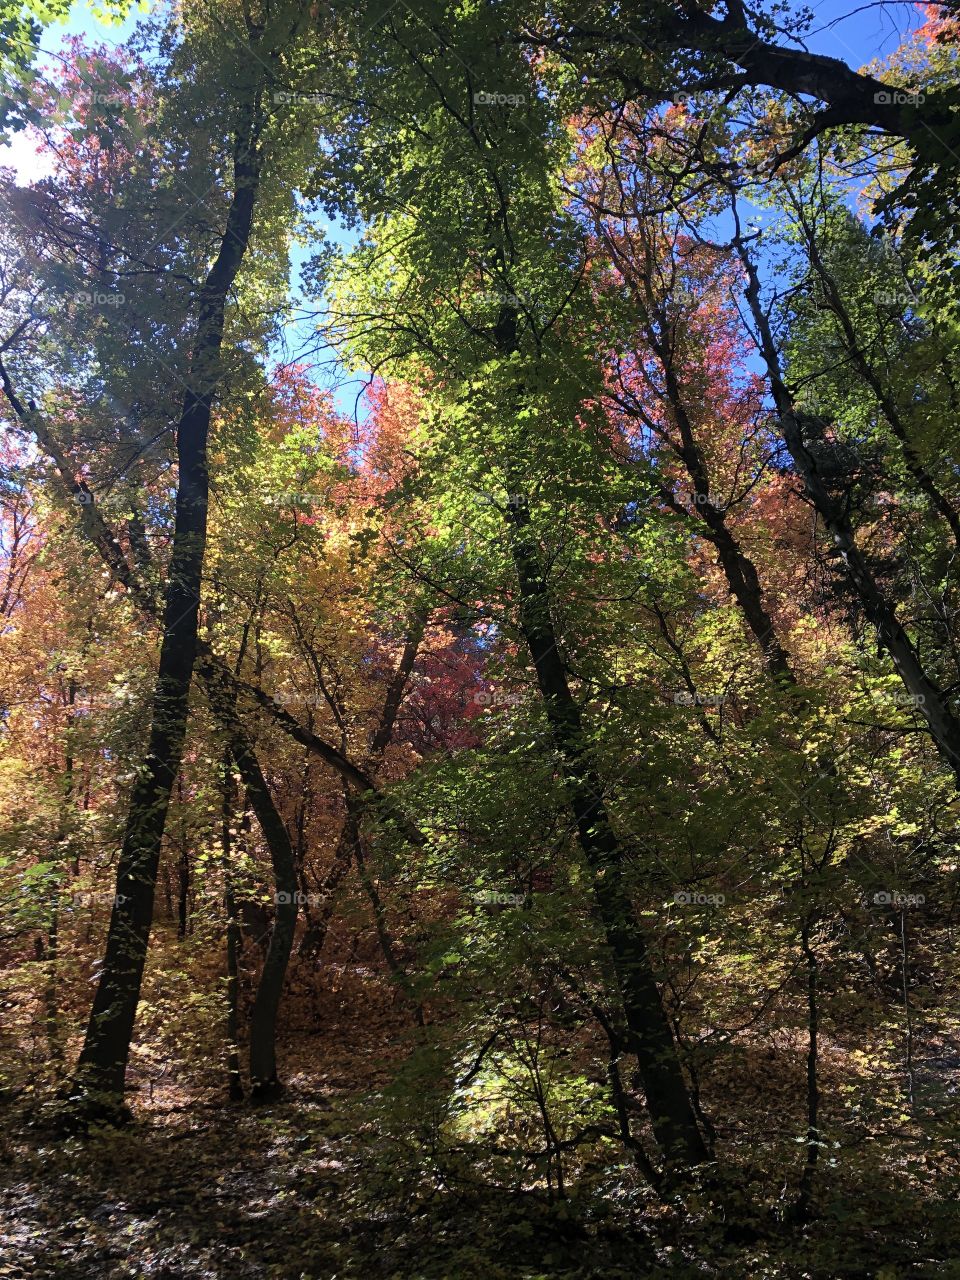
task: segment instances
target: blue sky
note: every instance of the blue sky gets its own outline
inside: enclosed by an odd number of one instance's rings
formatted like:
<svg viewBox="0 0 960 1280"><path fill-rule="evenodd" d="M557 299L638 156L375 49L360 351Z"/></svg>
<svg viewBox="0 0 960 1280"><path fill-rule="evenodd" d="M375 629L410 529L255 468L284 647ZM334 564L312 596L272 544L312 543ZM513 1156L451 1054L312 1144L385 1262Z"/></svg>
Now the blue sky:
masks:
<svg viewBox="0 0 960 1280"><path fill-rule="evenodd" d="M812 8L814 23L807 45L813 51L840 58L854 66L860 66L874 58L890 54L906 33L920 24L920 17L915 4L898 2L860 3L856 0L823 0ZM52 26L44 33L43 50L55 50L64 36L77 35L112 46L122 43L133 29L144 10L132 11L121 25L110 25L95 18L86 0L73 6L67 23ZM20 135L10 147L0 147L0 163L13 165L24 179L37 175L36 160L28 140Z"/></svg>
<svg viewBox="0 0 960 1280"><path fill-rule="evenodd" d="M860 3L856 0L839 3L835 0L825 0L819 4L811 6L815 18L808 46L811 51L839 58L858 68L875 57L889 56L908 32L920 25L922 18L914 3Z"/></svg>
<svg viewBox="0 0 960 1280"><path fill-rule="evenodd" d="M121 45L133 31L138 21L145 17L153 5L136 8L120 24L103 22L93 14L86 0L73 6L68 22L47 27L41 45L41 56L38 61L42 68L45 55L57 50L65 38L80 35L90 44L103 44L109 49ZM358 412L357 399L367 379L351 377L341 369L334 371L331 351L327 350L319 354L320 365L314 375L317 384L330 388L338 411L350 416ZM44 176L45 171L36 153L35 144L26 134L17 134L7 146L0 146L0 165L12 165L20 182L29 182ZM278 361L292 358L307 344L315 345L316 338L311 325L302 324L288 328L286 350L276 352ZM328 238L345 245L355 241L356 236L347 234L323 217L317 221L322 225ZM294 245L291 256L295 280L299 282L300 270L313 250Z"/></svg>
<svg viewBox="0 0 960 1280"><path fill-rule="evenodd" d="M922 21L915 4L909 3L860 3L856 0L824 0L812 8L814 21L806 46L812 51L839 58L855 67L891 53L907 33ZM63 38L74 35L84 36L90 43L104 43L108 48L123 43L145 11L135 10L120 24L111 25L96 18L85 0L73 6L68 22L49 27L44 34L42 49L47 53L58 48ZM19 134L9 144L0 148L0 164L14 167L20 181L27 182L44 176L33 145L27 135ZM338 374L336 387L332 383L328 357L320 355L327 371L317 369L317 383L331 385L337 409L351 415L355 412L357 394L363 385L362 380L351 379L342 383L343 371ZM299 326L288 333L288 352L294 352L312 336L309 327ZM350 242L336 227L324 223L327 236L340 243ZM294 271L298 278L304 253L297 247L293 254Z"/></svg>

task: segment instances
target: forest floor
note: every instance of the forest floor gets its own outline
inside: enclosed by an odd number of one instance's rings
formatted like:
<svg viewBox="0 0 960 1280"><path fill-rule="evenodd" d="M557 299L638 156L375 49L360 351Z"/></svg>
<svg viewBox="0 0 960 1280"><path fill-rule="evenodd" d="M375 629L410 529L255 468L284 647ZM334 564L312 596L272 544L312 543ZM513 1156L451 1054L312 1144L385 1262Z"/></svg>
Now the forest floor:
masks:
<svg viewBox="0 0 960 1280"><path fill-rule="evenodd" d="M701 1196L664 1206L625 1164L621 1180L552 1201L538 1192L494 1191L479 1184L400 1176L404 1152L392 1152L362 1108L384 1088L411 1041L410 1019L403 1006L359 971L313 1002L311 1024L288 1033L282 1061L288 1086L282 1101L257 1107L225 1104L220 1093L169 1078L132 1080L133 1125L64 1141L34 1124L22 1102L10 1104L0 1139L0 1277L83 1280L155 1277L161 1280L508 1280L626 1280L638 1277L834 1280L960 1279L960 1221L954 1200L933 1169L928 1184L910 1174L900 1186L865 1167L831 1191L826 1181L816 1222L791 1230L759 1208L746 1227L726 1219ZM770 1176L749 1187L745 1163L738 1194L741 1204L773 1195Z"/></svg>

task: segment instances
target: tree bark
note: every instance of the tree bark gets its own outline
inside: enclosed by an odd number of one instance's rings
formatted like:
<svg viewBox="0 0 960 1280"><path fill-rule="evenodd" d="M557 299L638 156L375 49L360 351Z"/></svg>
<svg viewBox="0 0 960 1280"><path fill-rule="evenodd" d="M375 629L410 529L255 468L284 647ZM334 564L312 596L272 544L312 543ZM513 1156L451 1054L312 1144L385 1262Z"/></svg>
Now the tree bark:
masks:
<svg viewBox="0 0 960 1280"><path fill-rule="evenodd" d="M233 195L219 251L200 291L195 341L177 437L178 485L172 553L163 609L163 637L153 700L149 742L130 801L104 958L74 1085L78 1095L96 1110L99 1098L112 1111L122 1099L125 1075L151 929L158 862L172 787L180 767L188 710L189 691L195 663L201 580L206 540L208 487L207 437L218 380L227 295L242 264L249 240L262 167L259 139L263 121L257 89L241 106L233 151Z"/></svg>
<svg viewBox="0 0 960 1280"><path fill-rule="evenodd" d="M512 529L512 554L520 590L520 628L531 657L562 768L566 791L576 825L579 842L592 877L594 901L610 950L624 1008L629 1049L636 1058L655 1137L669 1165L680 1170L703 1163L710 1158L697 1124L669 1023L665 1014L643 934L635 918L633 906L623 878L623 855L603 801L601 783L584 747L581 715L568 684L550 611L549 596L530 531L529 513L524 499L514 493L508 504L508 519Z"/></svg>
<svg viewBox="0 0 960 1280"><path fill-rule="evenodd" d="M663 378L664 400L671 410L678 440L639 403L616 397L620 409L638 419L683 465L693 490L694 504L706 538L713 544L729 587L759 647L767 670L783 685L797 685L788 654L780 642L772 620L765 607L759 575L728 524L726 512L715 504L708 463L699 443L677 366L677 335L654 284L661 277L656 268L656 254L640 208L636 209L637 234L619 239L606 230L600 211L594 208L595 229L635 299L642 333L659 365ZM663 496L673 510L686 516L685 507L665 488Z"/></svg>
<svg viewBox="0 0 960 1280"><path fill-rule="evenodd" d="M960 780L960 724L950 709L941 689L925 672L915 648L900 623L893 606L877 584L856 541L851 524L833 500L818 471L816 459L806 446L802 426L804 419L783 379L777 350L769 320L762 307L759 275L739 235L734 242L747 276L745 294L754 322L784 440L803 480L806 492L838 548L853 587L914 704L926 720L932 738L942 756Z"/></svg>
<svg viewBox="0 0 960 1280"><path fill-rule="evenodd" d="M929 94L920 102L898 101L886 83L857 71L838 58L775 44L750 27L740 0L728 0L723 18L693 6L672 7L635 0L618 13L616 23L603 28L576 20L565 25L561 17L555 30L544 34L524 31L517 37L522 43L554 49L598 81L619 81L629 95L653 101L666 100L679 90L734 91L752 86L765 86L799 98L813 98L825 106L815 114L805 134L806 139L831 126L858 124L923 144L931 133L953 135L952 95L947 90ZM685 82L671 85L641 79L617 59L632 50L648 55L657 51L662 65L672 57L694 57L698 70L680 78Z"/></svg>
<svg viewBox="0 0 960 1280"><path fill-rule="evenodd" d="M224 731L230 755L245 787L247 799L257 819L270 853L275 890L273 924L251 1013L249 1054L251 1095L261 1100L276 1095L280 1089L276 1057L276 1026L283 985L295 936L299 896L296 856L288 830L275 804L253 748L240 720L232 693L232 684L223 680L224 666L212 671L210 659L204 654L198 666L214 711Z"/></svg>
<svg viewBox="0 0 960 1280"><path fill-rule="evenodd" d="M709 470L697 442L678 379L669 354L660 343L654 341L654 347L664 373L667 393L680 433L680 447L675 451L686 470L693 486L697 509L707 530L707 537L713 544L731 590L761 651L768 671L784 684L792 685L796 683L787 653L779 642L773 622L765 608L758 574L752 560L744 554L727 523L725 514L712 501Z"/></svg>
<svg viewBox="0 0 960 1280"><path fill-rule="evenodd" d="M274 920L250 1019L250 1038L249 1057L251 1096L262 1100L276 1095L280 1089L276 1057L276 1026L283 985L294 939L298 909L298 885L294 852L286 827L271 797L268 786L254 754L241 736L232 736L230 744L231 755L245 785L248 798L270 850L275 888Z"/></svg>

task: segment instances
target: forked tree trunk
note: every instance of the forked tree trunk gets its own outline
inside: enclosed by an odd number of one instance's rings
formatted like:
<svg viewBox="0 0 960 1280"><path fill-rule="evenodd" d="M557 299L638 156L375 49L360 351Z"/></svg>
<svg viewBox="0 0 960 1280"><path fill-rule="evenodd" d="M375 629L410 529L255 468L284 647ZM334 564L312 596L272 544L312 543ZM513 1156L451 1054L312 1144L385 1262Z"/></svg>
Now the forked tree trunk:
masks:
<svg viewBox="0 0 960 1280"><path fill-rule="evenodd" d="M337 902L337 891L350 870L353 854L349 821L344 821L331 865L317 889L318 909L312 918L298 948L298 955L306 959L316 959L322 951Z"/></svg>

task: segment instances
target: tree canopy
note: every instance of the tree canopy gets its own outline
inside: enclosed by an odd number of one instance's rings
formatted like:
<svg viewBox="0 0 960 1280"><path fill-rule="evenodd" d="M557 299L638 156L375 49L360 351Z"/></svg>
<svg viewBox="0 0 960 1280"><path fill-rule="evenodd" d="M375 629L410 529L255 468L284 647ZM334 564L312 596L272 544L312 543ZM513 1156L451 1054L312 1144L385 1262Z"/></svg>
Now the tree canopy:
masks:
<svg viewBox="0 0 960 1280"><path fill-rule="evenodd" d="M509 1277L897 1277L953 1275L957 1254L957 845L960 814L960 277L957 258L958 14L953 2L916 7L894 49L841 60L818 51L815 14L796 5L540 5L528 0L189 3L152 12L115 48L74 35L49 56L57 7L3 9L2 128L21 130L40 153L43 176L0 169L0 1100L7 1114L9 1275Z"/></svg>

